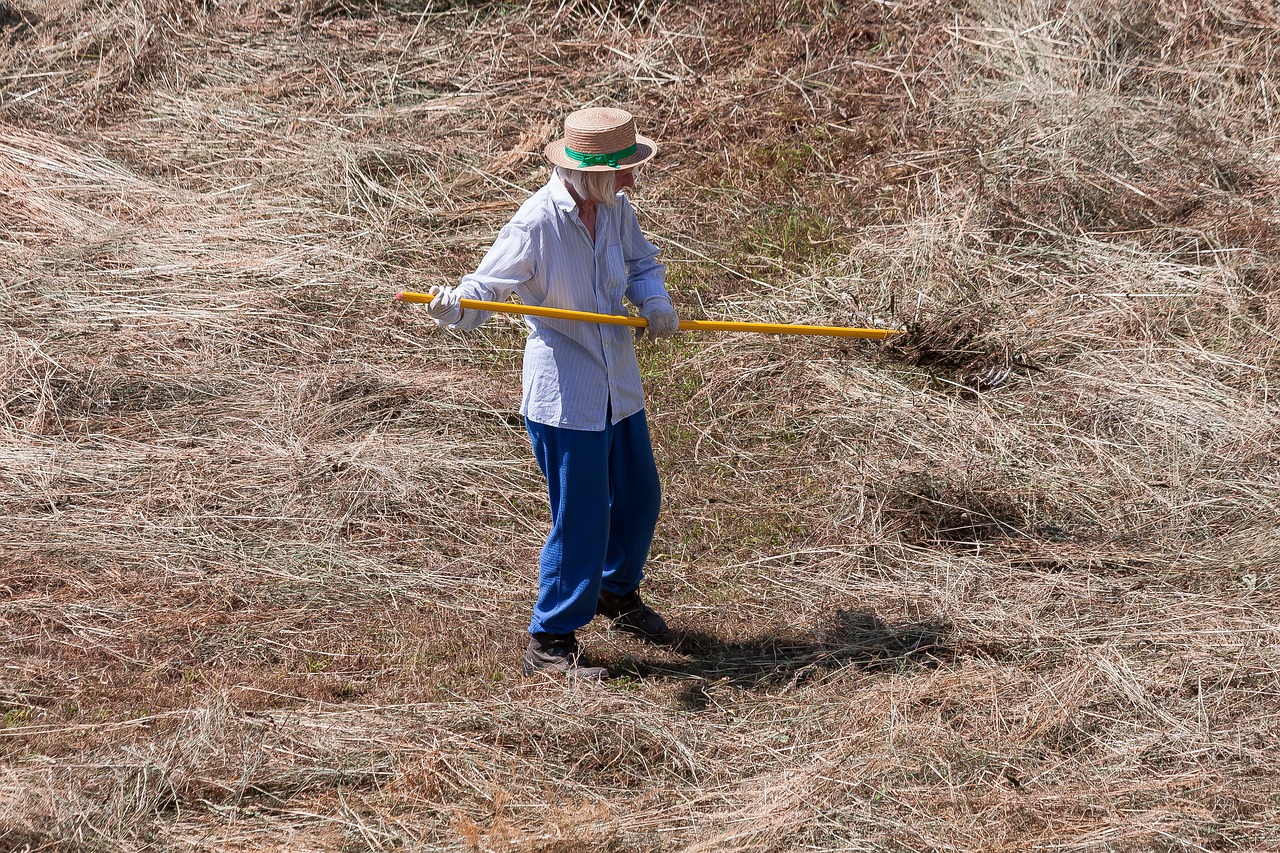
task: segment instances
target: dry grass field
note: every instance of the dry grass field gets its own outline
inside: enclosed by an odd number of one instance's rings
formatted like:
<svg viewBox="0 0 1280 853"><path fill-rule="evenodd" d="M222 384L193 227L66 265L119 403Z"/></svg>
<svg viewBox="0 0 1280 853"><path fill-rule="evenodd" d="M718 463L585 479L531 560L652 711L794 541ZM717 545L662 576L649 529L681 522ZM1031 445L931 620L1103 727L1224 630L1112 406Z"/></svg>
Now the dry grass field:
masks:
<svg viewBox="0 0 1280 853"><path fill-rule="evenodd" d="M1242 851L1280 848L1280 15L1265 0L773 0L687 4L626 0L457 3L409 0L0 0L0 849L7 851L983 851ZM468 337L441 332L391 294L458 279L546 174L539 152L571 108L623 105L663 147L633 196L684 317L905 328L893 342L693 333L640 349L665 500L646 589L677 630L672 648L645 646L594 623L581 639L618 676L599 685L526 678L517 670L549 511L518 413L522 323L498 317Z"/></svg>

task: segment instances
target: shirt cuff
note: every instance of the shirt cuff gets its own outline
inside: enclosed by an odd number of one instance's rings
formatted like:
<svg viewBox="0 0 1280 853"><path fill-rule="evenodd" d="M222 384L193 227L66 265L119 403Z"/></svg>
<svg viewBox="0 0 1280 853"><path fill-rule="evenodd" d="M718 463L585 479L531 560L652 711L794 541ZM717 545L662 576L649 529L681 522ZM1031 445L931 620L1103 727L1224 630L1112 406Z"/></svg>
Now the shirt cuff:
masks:
<svg viewBox="0 0 1280 853"><path fill-rule="evenodd" d="M648 304L656 300L661 300L674 309L673 303L668 294L664 293L647 296L641 303L640 306L641 311L643 312Z"/></svg>

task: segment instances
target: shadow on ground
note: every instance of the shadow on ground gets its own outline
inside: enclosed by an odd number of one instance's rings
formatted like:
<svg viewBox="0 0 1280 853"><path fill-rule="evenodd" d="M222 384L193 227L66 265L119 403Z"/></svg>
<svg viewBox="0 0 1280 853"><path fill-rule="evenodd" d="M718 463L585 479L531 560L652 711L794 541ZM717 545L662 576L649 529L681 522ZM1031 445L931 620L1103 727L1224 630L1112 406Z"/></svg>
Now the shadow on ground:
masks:
<svg viewBox="0 0 1280 853"><path fill-rule="evenodd" d="M872 612L839 610L817 627L791 636L769 634L742 641L728 642L707 631L673 628L669 659L661 661L639 657L607 661L611 673L649 679L672 678L689 682L679 697L681 706L698 710L709 701L704 687L713 682L749 689L767 691L797 686L822 674L852 665L871 670L899 670L909 667L932 668L952 653L944 644L950 628L940 620L890 626Z"/></svg>

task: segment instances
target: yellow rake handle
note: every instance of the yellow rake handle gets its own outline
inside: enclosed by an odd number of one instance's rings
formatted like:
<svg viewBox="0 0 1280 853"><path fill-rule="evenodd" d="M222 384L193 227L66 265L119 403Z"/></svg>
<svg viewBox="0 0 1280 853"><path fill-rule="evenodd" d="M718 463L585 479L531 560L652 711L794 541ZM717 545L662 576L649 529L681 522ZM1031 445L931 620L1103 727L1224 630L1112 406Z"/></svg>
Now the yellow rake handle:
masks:
<svg viewBox="0 0 1280 853"><path fill-rule="evenodd" d="M683 331L720 331L831 336L882 340L899 333L895 330L746 322L681 320L678 328ZM546 307L463 299L460 306L467 309L525 315L644 328L648 325L644 318L621 315L612 315ZM398 301L428 304L434 297L429 294L405 291L395 294Z"/></svg>

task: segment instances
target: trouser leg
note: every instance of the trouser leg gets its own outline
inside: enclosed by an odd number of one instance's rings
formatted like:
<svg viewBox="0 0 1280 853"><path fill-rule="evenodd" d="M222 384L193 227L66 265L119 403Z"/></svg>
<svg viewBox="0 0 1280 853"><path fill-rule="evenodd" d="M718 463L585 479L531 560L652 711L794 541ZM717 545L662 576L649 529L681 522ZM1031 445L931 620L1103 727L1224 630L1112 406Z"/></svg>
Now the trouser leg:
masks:
<svg viewBox="0 0 1280 853"><path fill-rule="evenodd" d="M539 593L529 628L530 633L567 634L587 624L594 616L610 534L610 513L609 430L598 432L563 429L526 421L535 456L547 480L552 526L541 553Z"/></svg>
<svg viewBox="0 0 1280 853"><path fill-rule="evenodd" d="M643 569L648 556L660 509L660 483L653 455L645 414L642 410L613 426L608 458L610 497L609 535L602 581L603 588L612 594L623 595L637 588L643 579Z"/></svg>

